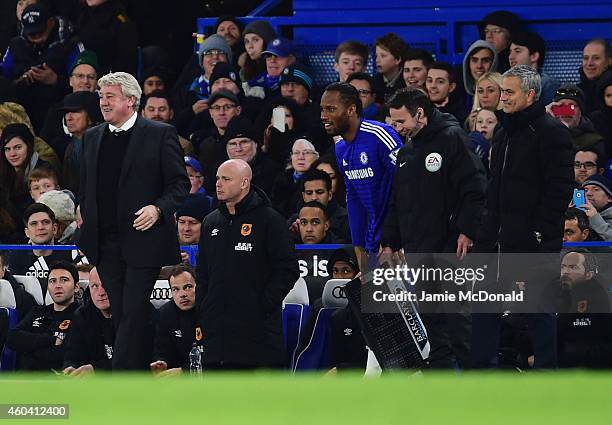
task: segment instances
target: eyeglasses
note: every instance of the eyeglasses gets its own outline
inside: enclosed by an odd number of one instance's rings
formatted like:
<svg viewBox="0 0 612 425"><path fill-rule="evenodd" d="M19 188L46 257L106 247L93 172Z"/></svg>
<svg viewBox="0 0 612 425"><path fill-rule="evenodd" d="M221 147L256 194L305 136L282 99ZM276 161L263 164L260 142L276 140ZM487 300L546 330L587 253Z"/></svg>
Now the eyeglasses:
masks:
<svg viewBox="0 0 612 425"><path fill-rule="evenodd" d="M230 104L226 104L224 105L211 105L209 109L213 111L218 112L221 110L227 112L231 110L237 106L238 105Z"/></svg>
<svg viewBox="0 0 612 425"><path fill-rule="evenodd" d="M371 90L359 89L357 90L360 96L365 96L369 95L374 92Z"/></svg>
<svg viewBox="0 0 612 425"><path fill-rule="evenodd" d="M204 56L212 56L225 55L225 52L221 50L215 49L210 49L212 50L208 50L203 53Z"/></svg>
<svg viewBox="0 0 612 425"><path fill-rule="evenodd" d="M250 140L241 140L243 141L233 142L229 142L227 143L227 147L230 149L235 149L238 147L240 147L242 149L246 147L250 144L254 142Z"/></svg>
<svg viewBox="0 0 612 425"><path fill-rule="evenodd" d="M73 74L71 75L77 79L81 80L85 80L94 81L97 79L96 76L97 75L87 74Z"/></svg>
<svg viewBox="0 0 612 425"><path fill-rule="evenodd" d="M574 89L560 89L556 91L556 95L564 96L567 95L574 96L576 97L581 96L581 93Z"/></svg>
<svg viewBox="0 0 612 425"><path fill-rule="evenodd" d="M491 34L492 35L497 35L502 33L504 31L501 29L484 29L484 34L487 35Z"/></svg>
<svg viewBox="0 0 612 425"><path fill-rule="evenodd" d="M597 164L591 161L583 162L575 161L574 163L574 167L575 169L579 169L583 167L588 170L594 169L597 165Z"/></svg>
<svg viewBox="0 0 612 425"><path fill-rule="evenodd" d="M308 156L315 155L316 153L315 151L311 150L305 150L303 151L295 151L291 152L291 155L297 157L304 155L302 156Z"/></svg>

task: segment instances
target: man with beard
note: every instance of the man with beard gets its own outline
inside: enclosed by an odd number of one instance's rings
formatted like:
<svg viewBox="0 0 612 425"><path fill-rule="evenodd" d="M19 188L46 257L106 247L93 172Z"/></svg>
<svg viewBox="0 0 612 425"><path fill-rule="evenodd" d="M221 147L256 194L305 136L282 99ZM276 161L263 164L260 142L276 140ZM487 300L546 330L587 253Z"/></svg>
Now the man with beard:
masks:
<svg viewBox="0 0 612 425"><path fill-rule="evenodd" d="M78 273L75 266L67 262L59 261L50 266L49 273L49 293L53 301L51 305L35 307L14 329L9 332L6 345L18 353L18 369L25 370L48 370L61 368L66 345L64 343L69 331L74 312L78 306L75 302L75 292L79 290Z"/></svg>
<svg viewBox="0 0 612 425"><path fill-rule="evenodd" d="M352 238L360 268L364 272L368 269L365 254L378 252L382 228L390 197L397 153L402 145L400 138L394 130L385 124L374 121L362 119L362 106L358 91L352 85L345 83L333 83L327 87L321 99L321 119L328 135L341 136L335 146L338 165L345 178L347 193L347 207Z"/></svg>

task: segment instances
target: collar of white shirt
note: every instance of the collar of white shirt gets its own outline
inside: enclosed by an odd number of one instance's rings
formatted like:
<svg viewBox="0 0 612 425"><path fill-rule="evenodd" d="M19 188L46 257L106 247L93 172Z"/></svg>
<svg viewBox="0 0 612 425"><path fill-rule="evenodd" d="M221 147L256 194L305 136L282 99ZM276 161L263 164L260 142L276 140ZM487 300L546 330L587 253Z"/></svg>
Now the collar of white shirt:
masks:
<svg viewBox="0 0 612 425"><path fill-rule="evenodd" d="M111 132L127 131L133 127L136 121L137 117L137 113L135 111L134 114L120 127L116 127L113 125L109 123L108 125Z"/></svg>

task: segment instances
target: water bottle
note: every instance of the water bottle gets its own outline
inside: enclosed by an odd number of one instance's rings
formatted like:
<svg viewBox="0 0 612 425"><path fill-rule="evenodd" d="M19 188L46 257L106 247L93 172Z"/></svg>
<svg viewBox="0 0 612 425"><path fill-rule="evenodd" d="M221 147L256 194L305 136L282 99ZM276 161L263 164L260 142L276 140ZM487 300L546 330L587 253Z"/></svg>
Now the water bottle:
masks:
<svg viewBox="0 0 612 425"><path fill-rule="evenodd" d="M190 375L202 375L202 358L201 353L198 346L194 343L191 350L189 354L190 366Z"/></svg>

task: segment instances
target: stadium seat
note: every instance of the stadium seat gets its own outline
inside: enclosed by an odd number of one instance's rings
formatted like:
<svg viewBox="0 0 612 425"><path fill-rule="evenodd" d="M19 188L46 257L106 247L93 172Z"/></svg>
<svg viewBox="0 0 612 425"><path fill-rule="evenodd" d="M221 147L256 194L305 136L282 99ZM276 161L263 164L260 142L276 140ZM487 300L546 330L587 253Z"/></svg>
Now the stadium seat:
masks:
<svg viewBox="0 0 612 425"><path fill-rule="evenodd" d="M154 288L151 294L150 301L157 310L167 302L172 299L172 296L169 281L167 280L157 280L154 286Z"/></svg>
<svg viewBox="0 0 612 425"><path fill-rule="evenodd" d="M292 370L295 359L296 351L310 312L310 309L308 305L289 303L285 303L282 311L283 333L287 358L287 363Z"/></svg>
<svg viewBox="0 0 612 425"><path fill-rule="evenodd" d="M34 299L38 305L43 305L44 299L41 285L39 281L36 277L28 276L14 275L15 279L24 286L25 290L32 295Z"/></svg>
<svg viewBox="0 0 612 425"><path fill-rule="evenodd" d="M327 282L323 290L322 299L323 307L332 308L342 308L348 305L348 301L345 294L343 289L346 284L351 280L347 279L331 279L327 281Z"/></svg>
<svg viewBox="0 0 612 425"><path fill-rule="evenodd" d="M11 285L7 280L1 279L0 282L0 307L3 307L11 309L16 309L16 301L13 289Z"/></svg>
<svg viewBox="0 0 612 425"><path fill-rule="evenodd" d="M286 296L283 303L292 303L296 304L309 305L308 289L306 283L304 279L300 277L295 283L293 288L291 290Z"/></svg>
<svg viewBox="0 0 612 425"><path fill-rule="evenodd" d="M329 345L330 337L330 321L332 314L337 310L337 308L325 308L320 309L315 320L313 331L305 348L298 354L294 363L293 371L307 370L328 369L330 364L330 349Z"/></svg>
<svg viewBox="0 0 612 425"><path fill-rule="evenodd" d="M12 350L4 346L5 341L9 331L17 325L18 321L18 313L16 309L16 302L13 290L9 282L5 280L0 280L0 370L14 370L16 365L16 353Z"/></svg>

